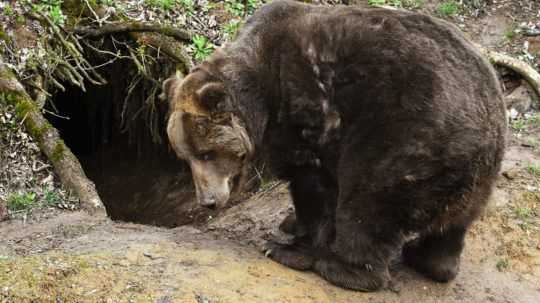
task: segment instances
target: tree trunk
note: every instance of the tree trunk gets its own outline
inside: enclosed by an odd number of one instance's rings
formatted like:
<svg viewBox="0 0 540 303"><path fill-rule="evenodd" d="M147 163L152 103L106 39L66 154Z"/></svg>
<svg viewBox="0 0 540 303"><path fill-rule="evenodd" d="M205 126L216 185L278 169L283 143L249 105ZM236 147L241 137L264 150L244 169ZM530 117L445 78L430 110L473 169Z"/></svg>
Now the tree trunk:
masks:
<svg viewBox="0 0 540 303"><path fill-rule="evenodd" d="M79 198L81 207L90 213L102 216L106 215L105 209L92 181L87 178L78 160L60 137L58 132L45 118L36 104L30 97L22 85L2 61L0 61L0 102L4 102L15 107L17 118L23 122L28 132L38 144L41 150L51 162L57 175L62 183Z"/></svg>

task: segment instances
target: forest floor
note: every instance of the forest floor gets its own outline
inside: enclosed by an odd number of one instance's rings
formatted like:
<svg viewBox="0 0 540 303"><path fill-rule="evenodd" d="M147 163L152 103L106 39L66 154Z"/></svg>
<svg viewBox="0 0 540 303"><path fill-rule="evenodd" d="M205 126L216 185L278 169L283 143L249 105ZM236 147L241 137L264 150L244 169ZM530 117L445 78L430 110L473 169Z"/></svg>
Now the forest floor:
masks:
<svg viewBox="0 0 540 303"><path fill-rule="evenodd" d="M213 215L193 226L188 225L169 228L99 219L77 210L67 194L53 186L46 160L36 157L35 153L7 154L6 158L22 156L21 165L9 170L13 175L20 169L24 173L16 174L19 183L38 184L42 189L36 194L52 204L27 211L13 211L10 219L0 223L0 302L194 302L198 303L235 302L511 302L537 303L540 299L540 114L529 105L523 110L523 101L517 100L511 114L509 141L502 169L490 202L485 212L473 226L467 237L460 272L455 280L446 284L435 283L422 277L396 260L392 268L392 285L387 289L374 293L353 292L334 287L313 273L294 271L268 259L259 251L263 242L269 239L288 240L278 229L278 224L293 210L286 184L273 183L241 203ZM540 21L540 5L534 1L501 0L471 8L464 14L445 15L441 11L441 1L427 0L419 10L444 17L456 24L473 40L488 48L509 53L537 67L540 41L518 34L519 28L530 28ZM23 129L12 130L8 140L20 142L14 150L27 145L34 149ZM0 126L8 125L11 114L0 107ZM521 81L505 81L508 90L521 86ZM38 198L22 194L18 199L23 202ZM0 181L11 176L0 171ZM0 182L0 201L3 187L6 183ZM11 131L1 127L3 134Z"/></svg>

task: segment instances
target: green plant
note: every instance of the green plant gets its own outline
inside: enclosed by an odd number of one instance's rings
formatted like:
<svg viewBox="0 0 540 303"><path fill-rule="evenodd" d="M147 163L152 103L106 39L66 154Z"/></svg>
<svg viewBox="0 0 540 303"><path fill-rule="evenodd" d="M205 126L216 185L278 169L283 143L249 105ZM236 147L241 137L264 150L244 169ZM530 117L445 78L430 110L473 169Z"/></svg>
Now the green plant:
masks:
<svg viewBox="0 0 540 303"><path fill-rule="evenodd" d="M372 6L377 6L384 5L386 4L386 0L368 0L368 4Z"/></svg>
<svg viewBox="0 0 540 303"><path fill-rule="evenodd" d="M540 165L536 164L532 164L527 167L527 171L531 174L535 176L540 177Z"/></svg>
<svg viewBox="0 0 540 303"><path fill-rule="evenodd" d="M15 13L11 5L8 3L9 4L5 4L4 8L3 6L3 11L4 15L9 16L13 16Z"/></svg>
<svg viewBox="0 0 540 303"><path fill-rule="evenodd" d="M26 210L30 208L35 205L36 201L36 193L32 192L27 192L25 193L14 193L9 196L7 200L7 208L11 211L15 211Z"/></svg>
<svg viewBox="0 0 540 303"><path fill-rule="evenodd" d="M44 192L43 197L45 205L50 206L54 206L60 203L61 202L61 198L58 192L53 188L47 188Z"/></svg>
<svg viewBox="0 0 540 303"><path fill-rule="evenodd" d="M63 0L40 0L39 3L33 6L33 9L37 11L45 11L48 15L52 22L56 25L63 25L67 17L63 13L61 7Z"/></svg>
<svg viewBox="0 0 540 303"><path fill-rule="evenodd" d="M520 219L524 220L533 216L534 215L533 210L527 207L515 207L514 210L516 216Z"/></svg>
<svg viewBox="0 0 540 303"><path fill-rule="evenodd" d="M532 124L537 125L535 124L540 124L540 113L537 113L535 114L527 120L528 125L529 124Z"/></svg>
<svg viewBox="0 0 540 303"><path fill-rule="evenodd" d="M205 60L213 51L214 50L214 46L205 36L199 35L195 35L192 39L192 43L194 50L194 56L196 60L201 61Z"/></svg>
<svg viewBox="0 0 540 303"><path fill-rule="evenodd" d="M499 271L503 271L507 269L509 265L509 263L507 259L502 259L497 262L496 267Z"/></svg>
<svg viewBox="0 0 540 303"><path fill-rule="evenodd" d="M175 7L176 3L176 0L145 0L145 2L148 6L160 9L167 11L171 10Z"/></svg>
<svg viewBox="0 0 540 303"><path fill-rule="evenodd" d="M17 15L16 19L15 20L18 25L22 25L26 23L26 19L24 15Z"/></svg>
<svg viewBox="0 0 540 303"><path fill-rule="evenodd" d="M511 125L510 125L512 129L519 132L520 131L524 130L526 127L526 125L525 120L520 118L521 119L517 119L511 122Z"/></svg>
<svg viewBox="0 0 540 303"><path fill-rule="evenodd" d="M61 6L51 6L49 12L50 17L54 24L58 25L62 25L63 24L65 20L65 16L64 16L60 7Z"/></svg>
<svg viewBox="0 0 540 303"><path fill-rule="evenodd" d="M203 12L207 12L211 10L216 8L217 6L217 4L216 3L208 2L206 4L202 6L202 10Z"/></svg>
<svg viewBox="0 0 540 303"><path fill-rule="evenodd" d="M451 17L457 14L459 10L459 6L457 2L456 2L452 0L440 4L437 8L436 10L439 15L445 17Z"/></svg>
<svg viewBox="0 0 540 303"><path fill-rule="evenodd" d="M513 24L505 30L504 35L507 40L513 40L516 36L517 35L516 30L517 28L515 24Z"/></svg>
<svg viewBox="0 0 540 303"><path fill-rule="evenodd" d="M263 4L263 1L261 0L247 0L247 14L253 14L254 11Z"/></svg>
<svg viewBox="0 0 540 303"><path fill-rule="evenodd" d="M178 0L179 4L184 8L186 12L190 13L190 14L194 12L195 8L195 2L192 0Z"/></svg>
<svg viewBox="0 0 540 303"><path fill-rule="evenodd" d="M424 0L404 0L404 2L403 4L405 8L413 9L417 9L421 8L424 4Z"/></svg>
<svg viewBox="0 0 540 303"><path fill-rule="evenodd" d="M234 38L241 24L241 21L239 20L231 20L230 22L224 25L223 29L228 38L230 39Z"/></svg>
<svg viewBox="0 0 540 303"><path fill-rule="evenodd" d="M225 7L226 11L238 17L242 17L244 14L244 4L238 1L234 0L226 0L225 5Z"/></svg>

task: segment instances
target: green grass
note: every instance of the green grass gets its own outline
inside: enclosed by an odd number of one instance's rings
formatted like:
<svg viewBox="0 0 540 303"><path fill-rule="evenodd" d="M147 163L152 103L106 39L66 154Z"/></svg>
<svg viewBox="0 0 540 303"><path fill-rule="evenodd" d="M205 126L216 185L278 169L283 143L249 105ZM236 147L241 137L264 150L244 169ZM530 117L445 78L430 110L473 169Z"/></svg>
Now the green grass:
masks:
<svg viewBox="0 0 540 303"><path fill-rule="evenodd" d="M437 14L443 17L451 17L456 15L459 11L459 5L457 2L453 1L449 1L442 3L438 6L436 10Z"/></svg>
<svg viewBox="0 0 540 303"><path fill-rule="evenodd" d="M532 165L527 166L527 171L532 175L537 176L535 177L540 177L540 165L530 164Z"/></svg>
<svg viewBox="0 0 540 303"><path fill-rule="evenodd" d="M35 205L37 201L37 197L36 193L32 192L28 192L24 193L14 193L9 196L7 200L7 208L11 211L18 211L25 210L29 209Z"/></svg>
<svg viewBox="0 0 540 303"><path fill-rule="evenodd" d="M531 208L527 207L515 207L514 210L516 217L522 220L524 220L530 218L534 216L534 213Z"/></svg>
<svg viewBox="0 0 540 303"><path fill-rule="evenodd" d="M204 36L200 35L195 35L192 39L192 44L194 51L194 56L197 61L204 61L207 57L211 55L214 49L214 45Z"/></svg>

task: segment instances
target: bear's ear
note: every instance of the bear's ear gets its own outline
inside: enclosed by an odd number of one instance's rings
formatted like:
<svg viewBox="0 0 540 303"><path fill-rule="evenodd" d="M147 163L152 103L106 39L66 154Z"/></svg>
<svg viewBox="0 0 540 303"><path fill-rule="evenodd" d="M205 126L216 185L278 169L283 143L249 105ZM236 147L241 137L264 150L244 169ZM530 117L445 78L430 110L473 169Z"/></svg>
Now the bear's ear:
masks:
<svg viewBox="0 0 540 303"><path fill-rule="evenodd" d="M222 82L210 82L203 85L196 93L202 105L208 109L212 112L225 112L232 111L232 107L229 95L225 86Z"/></svg>
<svg viewBox="0 0 540 303"><path fill-rule="evenodd" d="M183 76L181 72L177 71L174 75L165 80L162 85L162 93L158 96L162 101L172 100L172 96L175 89L180 84L183 79Z"/></svg>

